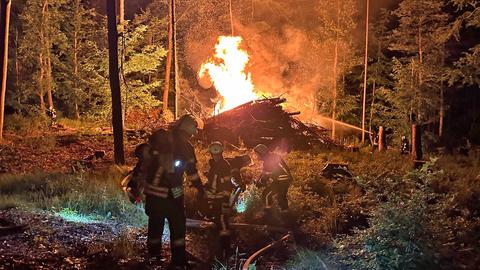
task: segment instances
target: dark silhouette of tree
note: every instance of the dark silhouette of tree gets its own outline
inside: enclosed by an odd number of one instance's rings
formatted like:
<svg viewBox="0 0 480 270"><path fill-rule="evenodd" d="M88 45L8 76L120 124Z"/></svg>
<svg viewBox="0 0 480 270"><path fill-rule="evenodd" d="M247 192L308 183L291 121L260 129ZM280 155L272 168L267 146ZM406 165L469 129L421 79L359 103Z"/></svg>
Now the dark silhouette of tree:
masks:
<svg viewBox="0 0 480 270"><path fill-rule="evenodd" d="M4 112L4 108L6 88L7 71L8 59L8 32L10 16L11 0L1 0L1 4L0 7L1 11L0 33L0 60L2 64L1 77L0 103L0 141L4 140L3 139L3 132Z"/></svg>
<svg viewBox="0 0 480 270"><path fill-rule="evenodd" d="M123 131L122 110L118 63L118 35L116 17L115 0L108 0L107 3L108 36L109 52L109 76L112 99L112 122L114 138L114 159L116 164L125 164L123 138Z"/></svg>

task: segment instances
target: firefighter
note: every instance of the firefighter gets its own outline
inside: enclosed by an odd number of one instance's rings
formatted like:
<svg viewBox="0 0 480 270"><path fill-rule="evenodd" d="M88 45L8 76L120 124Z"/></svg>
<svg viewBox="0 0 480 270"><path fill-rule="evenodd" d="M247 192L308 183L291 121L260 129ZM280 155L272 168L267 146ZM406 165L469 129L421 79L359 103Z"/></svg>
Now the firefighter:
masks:
<svg viewBox="0 0 480 270"><path fill-rule="evenodd" d="M226 158L226 160L230 163L232 170L231 169L233 180L234 178L235 182L243 192L246 188L245 182L242 178L240 172L241 169L250 165L252 161L249 155L245 154L244 155L240 155L230 158Z"/></svg>
<svg viewBox="0 0 480 270"><path fill-rule="evenodd" d="M206 185L206 189L205 194L213 219L219 230L219 235L220 245L212 249L216 250L212 254L218 255L224 260L227 255L230 244L230 238L231 232L229 226L229 220L231 208L231 197L239 186L232 177L232 167L228 161L223 156L223 152L224 148L222 143L217 141L210 144L209 149L212 158L209 161L208 181ZM224 254L219 254L221 252Z"/></svg>
<svg viewBox="0 0 480 270"><path fill-rule="evenodd" d="M410 150L409 140L405 137L407 136L402 136L401 139L401 153L402 155L409 154Z"/></svg>
<svg viewBox="0 0 480 270"><path fill-rule="evenodd" d="M194 149L189 140L197 132L198 124L193 115L184 115L167 130L160 129L156 131L149 137L150 153L151 160L148 165L143 191L145 195L145 211L148 217L148 225L147 246L149 255L153 258L160 259L163 233L165 219L167 219L170 231L170 244L172 257L171 262L171 269L186 269L187 263L185 244L186 220L184 209L184 198L183 179L185 173L191 185L197 188L199 194L203 194L203 186L197 172Z"/></svg>
<svg viewBox="0 0 480 270"><path fill-rule="evenodd" d="M262 198L266 217L271 217L272 211L272 202L274 197L276 197L277 202L282 214L288 213L288 204L287 195L288 189L293 180L293 178L287 165L283 159L278 155L269 151L266 145L260 144L254 148L254 151L257 155L259 159L263 161L263 168L261 176L257 181L258 184L266 187L262 194Z"/></svg>
<svg viewBox="0 0 480 270"><path fill-rule="evenodd" d="M47 114L50 118L51 122L50 121L50 126L56 126L57 124L56 120L57 118L56 110L52 107L54 106L49 106L49 108L47 110Z"/></svg>

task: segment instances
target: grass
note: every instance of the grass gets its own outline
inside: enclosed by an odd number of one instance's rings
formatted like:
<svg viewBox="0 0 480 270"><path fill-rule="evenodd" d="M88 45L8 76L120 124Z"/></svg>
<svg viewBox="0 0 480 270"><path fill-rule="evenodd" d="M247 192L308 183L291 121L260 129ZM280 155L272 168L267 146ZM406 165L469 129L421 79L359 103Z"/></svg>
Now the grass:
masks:
<svg viewBox="0 0 480 270"><path fill-rule="evenodd" d="M413 172L409 158L392 151L381 153L349 153L332 151L328 152L292 152L285 157L294 177L294 181L289 191L290 209L298 224L295 228L307 237L296 242L304 247L285 269L316 269L325 258L321 255L329 248L334 248L341 235L347 235L350 245L345 244L342 253L343 259L357 260L361 266L379 262L372 259L373 254L382 259L381 266L388 264L390 260L404 260L403 254L408 254L406 260L420 254L398 253L401 248L411 252L411 246L419 246L416 237L403 238L404 245L389 245L389 241L366 245L377 236L390 236L396 244L395 234L407 235L415 229L424 230L425 219L419 219L422 209L415 207L427 207L425 214L428 218L437 203L424 202L431 199L442 201L456 215L448 218L440 210L437 222L451 231L455 228L459 229L458 235L465 238L462 243L458 238L453 241L466 249L480 250L475 237L480 211L480 158L477 153L471 157L443 156L430 166L434 173L425 170ZM112 167L108 170L83 174L51 174L39 172L21 176L11 175L0 175L0 208L15 204L27 209L47 211L77 222L112 221L134 226L143 226L147 220L143 210L131 204L125 197L119 185L126 168ZM263 209L258 197L262 190L249 186L243 210L236 218L240 221L252 222ZM327 162L347 163L355 178L351 180L331 180L321 176L321 170ZM135 249L127 245L134 235L126 230L115 242L118 258L135 253ZM261 163L254 160L254 164L242 171L248 183L253 181L260 173ZM201 173L207 170L209 156L205 149L199 149L197 156ZM419 198L408 197L411 190L416 190L420 185L423 193L428 188L428 196ZM430 230L428 235L443 244L443 238L451 234L440 235L434 230ZM242 235L244 242L257 243L260 235ZM194 206L193 193L190 189L186 194L187 209ZM370 247L367 259L361 256ZM229 152L225 156L233 156L241 153ZM393 201L394 196L400 196L403 200ZM455 249L440 252L454 253Z"/></svg>
<svg viewBox="0 0 480 270"><path fill-rule="evenodd" d="M5 118L5 130L11 131L17 134L22 136L27 135L38 134L43 130L48 127L49 122L46 116L41 114L37 112L34 116L26 117L22 115L18 114L6 115Z"/></svg>
<svg viewBox="0 0 480 270"><path fill-rule="evenodd" d="M139 254L140 254L141 250L136 241L135 235L135 231L129 228L127 228L122 230L118 236L114 240L112 249L111 254L116 258L121 259L130 258Z"/></svg>
<svg viewBox="0 0 480 270"><path fill-rule="evenodd" d="M50 174L38 172L32 174L19 176L15 175L0 175L0 192L2 196L0 202L0 208L13 204L27 209L48 211L69 218L75 217L80 220L114 221L134 226L143 226L146 222L146 217L142 208L131 204L124 195L119 184L121 180L123 170L113 166L110 170L87 174Z"/></svg>
<svg viewBox="0 0 480 270"><path fill-rule="evenodd" d="M332 267L324 257L321 251L315 251L307 249L301 249L297 251L297 252L295 257L289 262L285 266L284 270L334 270L337 268Z"/></svg>

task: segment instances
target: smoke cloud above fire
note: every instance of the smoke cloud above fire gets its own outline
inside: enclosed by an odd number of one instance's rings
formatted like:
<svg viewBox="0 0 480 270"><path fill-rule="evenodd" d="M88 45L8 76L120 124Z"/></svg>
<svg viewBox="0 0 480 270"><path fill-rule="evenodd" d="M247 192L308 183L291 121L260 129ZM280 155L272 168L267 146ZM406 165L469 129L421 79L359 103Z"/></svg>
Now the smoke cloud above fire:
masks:
<svg viewBox="0 0 480 270"><path fill-rule="evenodd" d="M304 0L290 1L253 1L251 5L233 6L234 35L242 37L241 48L249 54L250 60L246 67L246 71L250 73L256 92L266 96L282 96L286 98L289 109L301 111L302 118L307 119L316 109L314 105L317 99L320 107L327 106L332 94L333 66L334 45L332 37L323 34L317 8L310 0ZM190 27L188 37L184 46L187 63L194 72L198 73L202 64L214 54L215 45L219 36L231 34L228 4L218 5L220 2L213 1L210 6L199 7L201 19L196 27ZM347 51L346 46L340 45L339 62L352 56L352 51ZM203 88L211 86L207 81L199 79L197 85L200 92ZM361 44L354 40L357 35L352 33L352 43ZM204 11L209 8L213 12Z"/></svg>

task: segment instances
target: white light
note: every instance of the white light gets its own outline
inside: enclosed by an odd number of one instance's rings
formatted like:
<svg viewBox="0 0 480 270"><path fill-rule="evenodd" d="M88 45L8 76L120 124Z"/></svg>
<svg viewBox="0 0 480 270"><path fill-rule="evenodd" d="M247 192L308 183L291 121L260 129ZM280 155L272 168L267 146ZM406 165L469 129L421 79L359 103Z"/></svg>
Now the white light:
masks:
<svg viewBox="0 0 480 270"><path fill-rule="evenodd" d="M175 167L180 167L181 163L181 161L180 160L176 160L174 164Z"/></svg>

